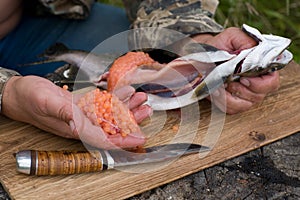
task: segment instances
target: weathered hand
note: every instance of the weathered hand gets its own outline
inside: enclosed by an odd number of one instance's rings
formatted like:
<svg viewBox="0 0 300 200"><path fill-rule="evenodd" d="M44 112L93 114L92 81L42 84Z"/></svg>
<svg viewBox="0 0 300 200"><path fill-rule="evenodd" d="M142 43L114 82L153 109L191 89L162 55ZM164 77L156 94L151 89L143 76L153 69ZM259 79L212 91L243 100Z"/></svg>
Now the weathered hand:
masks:
<svg viewBox="0 0 300 200"><path fill-rule="evenodd" d="M254 105L262 102L265 97L268 93L272 92L278 89L280 84L279 79L279 72L275 72L270 74L264 75L257 77L253 77L241 78L239 82L232 82L227 85L225 89L220 89L213 94L214 96L213 101L217 107L219 107L223 111L229 114L233 114L245 111L250 109ZM204 35L202 41L201 40L201 35L198 35L195 39L202 42L204 42L217 48L223 50L225 50L231 53L238 53L243 50L253 47L257 44L255 40L250 37L239 28L232 27L226 29L220 33L215 36ZM226 105L224 105L224 98L226 98Z"/></svg>
<svg viewBox="0 0 300 200"><path fill-rule="evenodd" d="M205 43L213 46L219 49L227 51L231 53L239 52L239 51L250 48L256 45L257 45L256 41L250 37L244 32L239 28L233 27L231 27L226 29L222 32L213 37L210 37Z"/></svg>
<svg viewBox="0 0 300 200"><path fill-rule="evenodd" d="M104 133L101 128L92 125L74 103L72 93L66 91L43 78L34 76L17 76L12 78L8 81L4 91L2 109L4 115L15 120L29 123L39 128L63 137L79 139L79 135L74 128L74 118L82 119L79 124L81 129L88 130L81 135L80 135L84 142L90 145L103 148L110 148L117 147L113 145L124 147L130 147L143 144L145 142L145 138L140 135L129 136L125 138L117 137L111 137ZM144 106L140 106L146 99L145 95L141 93L137 93L133 95L123 91L123 98L127 98L128 105L133 111L137 121L140 121L151 114L151 108ZM122 97L122 92L119 96Z"/></svg>
<svg viewBox="0 0 300 200"><path fill-rule="evenodd" d="M225 90L220 88L212 94L213 96L213 103L219 108L223 111L229 114L234 114L242 112L248 110L253 106L262 102L265 97L268 93L273 92L277 90L279 86L279 77L278 72L274 72L269 74L257 77L246 78L244 77L240 79L240 82L232 82L228 84ZM225 107L224 102L227 102ZM226 101L223 99L226 98Z"/></svg>
<svg viewBox="0 0 300 200"><path fill-rule="evenodd" d="M145 144L145 136L141 133L131 133L124 137L119 134L111 135L107 134L98 126L93 125L92 123L83 113L78 107L74 105L73 107L74 115L73 121L71 121L71 126L74 134L84 142L90 145L101 148L109 149L122 147L123 148L134 147ZM134 87L126 86L114 92L119 98L122 101L126 104L133 113L135 118L137 122L141 122L145 118L152 114L152 109L146 105L142 105L147 99L146 93L135 93ZM75 94L73 97L75 103L85 92L83 93Z"/></svg>
<svg viewBox="0 0 300 200"><path fill-rule="evenodd" d="M35 76L15 76L8 81L5 88L3 98L3 114L12 119L28 123L46 131L65 137L72 138L74 137L68 125L69 122L72 118L72 94L58 87L49 81L43 78Z"/></svg>

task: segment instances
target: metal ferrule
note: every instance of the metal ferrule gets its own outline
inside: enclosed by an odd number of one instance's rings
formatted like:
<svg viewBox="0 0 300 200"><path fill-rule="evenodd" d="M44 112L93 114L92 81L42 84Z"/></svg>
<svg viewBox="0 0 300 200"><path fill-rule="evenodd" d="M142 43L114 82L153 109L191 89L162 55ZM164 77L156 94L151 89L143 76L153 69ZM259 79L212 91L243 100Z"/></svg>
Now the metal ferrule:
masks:
<svg viewBox="0 0 300 200"><path fill-rule="evenodd" d="M31 151L29 150L23 150L25 151L21 151L16 154L16 158L17 170L18 172L26 174L30 174L31 172L31 163L32 165Z"/></svg>

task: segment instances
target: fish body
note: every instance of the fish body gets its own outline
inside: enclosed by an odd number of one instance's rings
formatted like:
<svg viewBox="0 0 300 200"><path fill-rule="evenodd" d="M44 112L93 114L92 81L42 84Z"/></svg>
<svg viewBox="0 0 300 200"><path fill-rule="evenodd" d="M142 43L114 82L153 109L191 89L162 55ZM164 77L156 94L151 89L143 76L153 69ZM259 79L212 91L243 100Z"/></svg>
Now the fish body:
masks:
<svg viewBox="0 0 300 200"><path fill-rule="evenodd" d="M44 56L50 61L64 61L78 67L86 73L92 83L96 85L103 85L105 89L107 82L110 91L114 90L118 85L117 83L123 83L119 86L130 85L135 86L148 94L148 104L155 110L166 110L178 108L191 104L206 97L213 92L225 82L236 81L241 77L245 76L247 77L263 75L281 69L285 66L292 60L293 56L287 49L291 42L290 39L274 35L261 34L257 29L244 24L241 29L259 43L251 48L243 50L236 54L228 52L204 45L201 50L178 57L167 63L160 63L154 60L138 63L140 58L145 57L143 52L130 52L114 60L112 55L110 58L78 50L70 50L61 45L45 52Z"/></svg>
<svg viewBox="0 0 300 200"><path fill-rule="evenodd" d="M83 78L86 80L80 80L81 82L83 81L92 83L96 85L102 79L103 75L105 75L108 70L108 68L118 55L116 54L105 54L97 55L93 53L87 51L70 49L62 43L55 43L47 49L39 57L45 58L41 61L30 63L29 65L46 63L53 62L64 62L68 64L68 68L62 66L64 71L58 70L56 71L60 71L62 77L70 82L69 77L76 77L78 73L81 76L77 78ZM64 82L64 80L55 80L57 83ZM74 84L75 79L73 79ZM80 72L77 71L80 70Z"/></svg>
<svg viewBox="0 0 300 200"><path fill-rule="evenodd" d="M248 49L243 50L237 54L231 54L225 51L212 48L207 48L203 51L189 54L175 59L158 70L151 65L143 66L134 65L127 77L128 69L123 71L122 76L118 76L115 72L113 63L109 76L120 82L125 82L130 85L140 85L148 95L148 99L147 103L155 110L166 110L179 108L191 104L204 98L213 92L225 82L235 81L244 76L257 76L269 73L280 69L287 65L292 60L293 56L287 49L291 42L290 39L278 36L262 34L256 29L244 24L242 30L258 42L258 45ZM126 55L122 56L123 66L128 66L126 62ZM118 72L122 66L118 58L114 63L118 63ZM138 54L136 54L136 60L140 59ZM188 77L193 77L192 80Z"/></svg>

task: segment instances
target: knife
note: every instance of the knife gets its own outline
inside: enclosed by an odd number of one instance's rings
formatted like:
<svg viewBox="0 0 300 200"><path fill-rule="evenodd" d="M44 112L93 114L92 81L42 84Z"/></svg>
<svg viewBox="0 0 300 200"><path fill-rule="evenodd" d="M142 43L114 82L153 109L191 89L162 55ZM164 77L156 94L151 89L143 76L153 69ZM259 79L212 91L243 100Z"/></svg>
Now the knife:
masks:
<svg viewBox="0 0 300 200"><path fill-rule="evenodd" d="M116 150L105 150L99 149L88 151L49 151L27 150L20 151L15 154L18 172L30 175L62 175L83 173L92 172L98 172L119 167L129 166L143 164L160 162L178 158L183 155L194 154L210 150L211 148L197 144L183 143L174 143L172 144L160 145L134 151Z"/></svg>

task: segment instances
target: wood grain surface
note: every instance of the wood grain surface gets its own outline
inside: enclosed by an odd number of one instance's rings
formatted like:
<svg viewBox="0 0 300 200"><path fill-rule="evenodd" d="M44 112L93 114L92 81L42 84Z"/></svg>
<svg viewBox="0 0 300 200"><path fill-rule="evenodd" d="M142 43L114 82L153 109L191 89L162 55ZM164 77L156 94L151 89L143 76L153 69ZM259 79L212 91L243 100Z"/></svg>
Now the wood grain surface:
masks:
<svg viewBox="0 0 300 200"><path fill-rule="evenodd" d="M92 173L58 176L30 176L19 174L16 170L16 165L13 153L24 149L47 150L81 150L86 149L79 141L64 139L42 131L30 125L13 121L4 117L0 116L0 154L1 158L0 169L0 179L5 189L10 195L12 199L123 199L175 180L219 163L280 139L297 132L300 130L300 66L292 63L281 71L281 86L278 91L268 96L263 103L248 111L237 115L226 115L214 109L208 101L201 101L198 106L193 105L179 111L163 112L157 112L150 120L143 122L143 129L149 137L147 146L172 142L190 142L199 143L213 147L210 152L186 156L169 162L156 164L149 166L142 166L112 170L101 173ZM195 108L200 108L200 118L188 114L196 112Z"/></svg>

